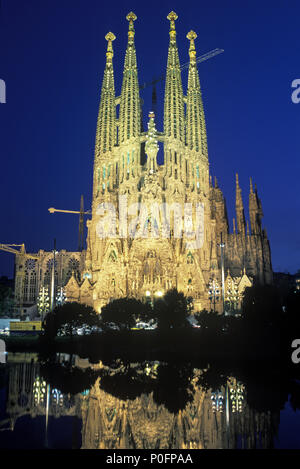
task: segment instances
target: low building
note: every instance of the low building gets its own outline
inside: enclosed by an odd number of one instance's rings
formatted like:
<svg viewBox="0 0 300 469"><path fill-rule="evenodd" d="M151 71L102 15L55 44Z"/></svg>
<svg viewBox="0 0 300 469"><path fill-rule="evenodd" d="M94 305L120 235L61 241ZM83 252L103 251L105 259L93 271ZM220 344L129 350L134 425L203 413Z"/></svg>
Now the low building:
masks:
<svg viewBox="0 0 300 469"><path fill-rule="evenodd" d="M41 333L42 329L42 321L11 321L10 324L10 335L24 335L37 334Z"/></svg>

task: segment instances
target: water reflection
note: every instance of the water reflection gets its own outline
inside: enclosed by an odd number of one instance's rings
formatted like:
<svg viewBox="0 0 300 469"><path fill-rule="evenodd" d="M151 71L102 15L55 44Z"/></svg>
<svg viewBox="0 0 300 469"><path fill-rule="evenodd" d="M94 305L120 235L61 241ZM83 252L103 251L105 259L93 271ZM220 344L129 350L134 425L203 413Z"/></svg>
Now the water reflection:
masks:
<svg viewBox="0 0 300 469"><path fill-rule="evenodd" d="M57 354L50 357L39 357L35 354L8 354L8 362L2 370L1 385L7 388L5 410L0 417L0 431L13 431L18 419L28 414L31 418L44 416L45 447L48 446L49 418L76 417L81 420L81 449L193 449L216 448L272 448L279 424L280 412L288 396L281 394L263 402L253 396L253 385L245 379L217 371L210 365L200 368L188 363L137 362L133 363L116 360L91 363L86 359L64 354ZM299 409L299 385L294 382L293 406ZM254 394L260 393L256 385Z"/></svg>
<svg viewBox="0 0 300 469"><path fill-rule="evenodd" d="M16 422L18 419L27 415L33 418L42 415L50 415L56 418L67 415L70 416L75 416L75 399L73 395L67 394L63 394L60 389L54 387L50 387L41 373L41 364L39 363L37 354L9 353L7 361L8 375L5 383L7 388L6 401L6 418L0 421L0 430L8 429L13 430Z"/></svg>

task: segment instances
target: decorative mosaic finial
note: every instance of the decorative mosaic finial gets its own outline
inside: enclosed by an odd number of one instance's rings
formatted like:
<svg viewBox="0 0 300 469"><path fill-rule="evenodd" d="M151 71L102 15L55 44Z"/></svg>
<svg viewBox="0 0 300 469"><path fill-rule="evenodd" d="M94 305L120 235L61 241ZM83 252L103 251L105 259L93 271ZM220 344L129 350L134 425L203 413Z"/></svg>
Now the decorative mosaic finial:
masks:
<svg viewBox="0 0 300 469"><path fill-rule="evenodd" d="M108 65L112 63L113 54L113 50L112 43L116 38L116 36L111 32L110 32L106 34L105 38L108 42L106 57L107 57L107 63Z"/></svg>
<svg viewBox="0 0 300 469"><path fill-rule="evenodd" d="M133 40L134 38L135 33L134 28L134 21L136 21L137 17L134 12L130 12L126 17L126 18L129 22L129 27L128 36L129 40Z"/></svg>
<svg viewBox="0 0 300 469"><path fill-rule="evenodd" d="M196 56L195 43L194 41L197 37L197 35L192 29L187 35L186 37L190 42L189 54L191 62L195 62L196 60Z"/></svg>
<svg viewBox="0 0 300 469"><path fill-rule="evenodd" d="M175 21L177 20L178 16L174 11L172 11L168 14L167 18L170 22L170 37L171 39L175 39L176 38Z"/></svg>

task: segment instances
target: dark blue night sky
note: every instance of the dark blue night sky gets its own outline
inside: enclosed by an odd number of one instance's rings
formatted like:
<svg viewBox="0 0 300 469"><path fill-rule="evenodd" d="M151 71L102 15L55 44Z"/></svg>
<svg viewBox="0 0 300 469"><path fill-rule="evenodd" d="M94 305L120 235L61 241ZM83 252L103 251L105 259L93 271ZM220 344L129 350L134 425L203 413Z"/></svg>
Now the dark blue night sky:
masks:
<svg viewBox="0 0 300 469"><path fill-rule="evenodd" d="M51 249L55 237L58 249L76 250L78 243L78 219L77 215L49 214L48 207L78 210L82 193L85 198L85 208L91 204L94 140L106 51L105 33L112 31L118 37L114 42L114 63L116 94L120 93L128 24L125 18L130 9L137 14L135 39L140 83L148 82L166 71L169 23L165 16L173 9L179 17L176 23L180 60L182 64L188 61L187 31L194 29L198 35L196 42L197 54L201 55L217 47L226 52L199 65L199 70L206 116L211 175L216 176L226 198L231 230L234 213L235 187L235 173L238 172L247 216L248 212L249 176L257 185L264 212L264 221L270 240L274 270L295 272L300 266L299 154L300 134L299 129L300 105L291 101L291 82L300 77L300 6L299 1L235 1L231 0L189 1L142 1L60 0L2 0L0 14L0 79L5 80L7 88L7 104L0 104L1 208L0 243L25 243L28 252ZM13 276L14 256L0 251L0 275ZM163 95L163 82L158 88L157 127L162 132ZM142 92L145 126L151 106L151 86ZM183 74L183 85L186 92L187 70Z"/></svg>

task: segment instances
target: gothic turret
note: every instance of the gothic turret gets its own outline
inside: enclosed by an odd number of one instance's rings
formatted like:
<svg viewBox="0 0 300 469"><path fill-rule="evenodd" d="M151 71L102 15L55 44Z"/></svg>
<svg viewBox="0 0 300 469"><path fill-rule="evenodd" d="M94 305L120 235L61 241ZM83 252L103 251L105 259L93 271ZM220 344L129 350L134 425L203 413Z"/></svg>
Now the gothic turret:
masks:
<svg viewBox="0 0 300 469"><path fill-rule="evenodd" d="M136 53L134 41L135 30L134 29L134 22L138 17L131 11L126 18L129 22L128 41L124 65L122 89L120 100L119 127L119 145L126 143L132 138L140 137L141 127L141 118L140 101L138 77Z"/></svg>
<svg viewBox="0 0 300 469"><path fill-rule="evenodd" d="M186 35L190 42L189 54L190 58L188 81L187 99L186 122L186 143L189 149L198 152L200 152L207 157L207 141L205 119L200 84L199 77L197 69L195 45L194 41L197 37L197 34L193 31L191 31Z"/></svg>

